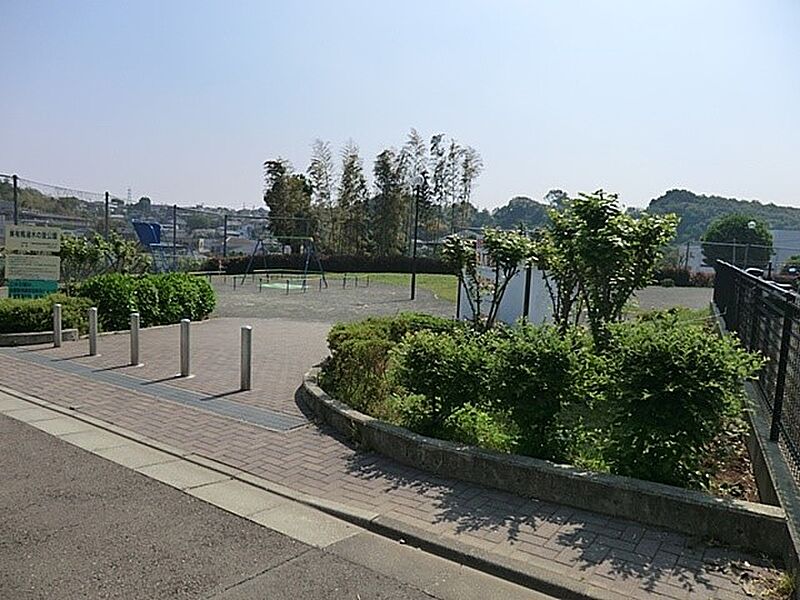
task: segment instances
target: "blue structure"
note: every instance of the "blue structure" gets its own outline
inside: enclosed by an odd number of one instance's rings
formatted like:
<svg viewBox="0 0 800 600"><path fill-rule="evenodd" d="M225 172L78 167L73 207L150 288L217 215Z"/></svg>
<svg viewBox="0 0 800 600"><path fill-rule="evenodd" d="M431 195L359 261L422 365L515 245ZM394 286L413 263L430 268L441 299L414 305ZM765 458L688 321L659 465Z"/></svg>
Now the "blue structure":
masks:
<svg viewBox="0 0 800 600"><path fill-rule="evenodd" d="M161 225L157 223L152 223L133 221L132 224L141 244L150 252L153 258L153 263L154 269L158 272L165 272L174 269L175 258L173 255L165 253L165 249L171 250L172 246L169 244L163 244L161 234Z"/></svg>

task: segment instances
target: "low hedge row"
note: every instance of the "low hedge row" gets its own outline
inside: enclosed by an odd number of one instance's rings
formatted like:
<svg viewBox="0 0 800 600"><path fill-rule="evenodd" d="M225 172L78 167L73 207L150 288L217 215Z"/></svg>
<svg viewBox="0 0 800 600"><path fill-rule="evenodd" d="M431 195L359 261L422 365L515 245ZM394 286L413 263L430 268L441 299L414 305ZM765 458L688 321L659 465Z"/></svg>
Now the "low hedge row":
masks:
<svg viewBox="0 0 800 600"><path fill-rule="evenodd" d="M76 295L88 298L92 305L97 307L101 328L107 331L123 330L129 328L129 314L135 311L140 313L140 322L143 327L176 323L185 317L195 321L207 318L214 308L216 300L212 287L204 278L182 273L166 273L142 275L109 274L96 276L76 285L73 290Z"/></svg>
<svg viewBox="0 0 800 600"><path fill-rule="evenodd" d="M762 361L743 351L733 337L720 337L702 322L688 321L679 311L646 314L637 321L612 324L608 347L598 348L583 328L575 327L562 334L553 326L497 327L484 333L449 320L413 315L381 318L334 326L328 337L331 355L320 375L320 383L327 392L356 409L426 435L505 452L512 452L595 470L682 486L706 488L715 467L707 460L717 439L740 429L742 380L752 376Z"/></svg>
<svg viewBox="0 0 800 600"><path fill-rule="evenodd" d="M320 257L324 271L349 273L362 272L377 272L410 273L412 266L412 258L405 256L330 255ZM305 264L305 256L301 254L268 254L265 261L263 256L257 256L253 263L253 269L278 269L303 271ZM246 271L251 256L237 256L220 259L209 259L202 265L201 270L223 270L229 274L240 274ZM417 257L417 273L450 274L454 271L439 259L427 257ZM316 269L317 264L311 264L309 268Z"/></svg>
<svg viewBox="0 0 800 600"><path fill-rule="evenodd" d="M61 294L53 294L46 297L37 299L12 299L8 298L0 299L0 333L18 333L48 331L52 331L52 316L53 304L58 303L62 304L62 327L67 328L77 328L81 333L85 333L88 327L87 318L87 310L92 304L90 299L79 297L72 297Z"/></svg>

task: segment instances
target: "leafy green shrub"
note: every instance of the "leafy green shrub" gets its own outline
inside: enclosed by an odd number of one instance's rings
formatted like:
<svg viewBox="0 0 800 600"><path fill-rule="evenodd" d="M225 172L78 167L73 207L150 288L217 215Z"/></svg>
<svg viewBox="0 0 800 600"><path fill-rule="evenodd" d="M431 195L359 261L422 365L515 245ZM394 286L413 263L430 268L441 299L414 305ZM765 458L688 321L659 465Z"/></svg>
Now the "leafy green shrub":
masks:
<svg viewBox="0 0 800 600"><path fill-rule="evenodd" d="M449 319L413 313L405 313L392 317L377 317L358 322L335 325L328 334L328 342L331 355L320 377L320 384L330 393L358 410L369 412L376 406L388 401L391 388L385 376L390 351L406 334L424 330L441 332L458 330L464 326Z"/></svg>
<svg viewBox="0 0 800 600"><path fill-rule="evenodd" d="M444 423L444 431L451 440L505 453L513 452L517 447L521 434L520 427L510 417L507 413L492 411L474 406L470 403L466 403L451 414Z"/></svg>
<svg viewBox="0 0 800 600"><path fill-rule="evenodd" d="M175 273L137 276L114 273L91 278L77 285L76 290L79 295L89 298L98 309L98 314L102 329L113 331L128 329L130 312L139 311L143 327L176 323L183 318L200 320L208 316L215 306L214 291L205 279L182 273Z"/></svg>
<svg viewBox="0 0 800 600"><path fill-rule="evenodd" d="M487 351L487 344L494 335L488 333L481 335L469 332L447 335L423 330L405 337L391 353L392 357L388 378L393 385L409 393L424 395L431 403L431 426L436 429L443 427L444 421L458 408L468 401L483 407L487 404L491 367L491 353Z"/></svg>
<svg viewBox="0 0 800 600"><path fill-rule="evenodd" d="M43 298L33 299L0 299L0 333L17 333L47 331L52 331L53 327L52 312L53 304L58 303L62 304L62 327L67 328L77 328L81 333L85 333L88 327L87 320L87 309L92 305L89 299L78 297L71 297L61 294L53 294Z"/></svg>
<svg viewBox="0 0 800 600"><path fill-rule="evenodd" d="M660 280L659 285L662 287L673 287L675 286L675 282L673 279L669 278L665 278Z"/></svg>
<svg viewBox="0 0 800 600"><path fill-rule="evenodd" d="M610 421L605 456L614 473L675 485L706 486L708 475L700 468L706 448L723 429L726 419L741 412L741 382L751 377L761 364L760 358L744 351L732 336L721 337L700 323L680 323L676 314L665 313L639 322L617 324L612 328L607 354L612 375L609 379L604 408Z"/></svg>
<svg viewBox="0 0 800 600"><path fill-rule="evenodd" d="M570 410L578 410L577 406L587 401L586 387L589 381L578 374L579 370L591 364L588 337L579 329L568 330L563 336L555 327L520 325L484 346L490 355L489 404L508 410L521 431L519 451L526 455L557 460L565 459L568 436L559 415Z"/></svg>

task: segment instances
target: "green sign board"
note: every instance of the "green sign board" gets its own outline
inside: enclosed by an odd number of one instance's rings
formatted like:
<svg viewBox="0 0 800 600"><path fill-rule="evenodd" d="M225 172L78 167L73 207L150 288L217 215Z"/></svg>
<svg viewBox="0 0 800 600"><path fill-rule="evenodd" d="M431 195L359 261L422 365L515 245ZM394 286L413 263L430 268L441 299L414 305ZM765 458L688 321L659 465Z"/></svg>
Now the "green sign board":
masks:
<svg viewBox="0 0 800 600"><path fill-rule="evenodd" d="M58 291L58 282L50 280L22 279L13 279L8 281L8 295L12 298L39 298Z"/></svg>

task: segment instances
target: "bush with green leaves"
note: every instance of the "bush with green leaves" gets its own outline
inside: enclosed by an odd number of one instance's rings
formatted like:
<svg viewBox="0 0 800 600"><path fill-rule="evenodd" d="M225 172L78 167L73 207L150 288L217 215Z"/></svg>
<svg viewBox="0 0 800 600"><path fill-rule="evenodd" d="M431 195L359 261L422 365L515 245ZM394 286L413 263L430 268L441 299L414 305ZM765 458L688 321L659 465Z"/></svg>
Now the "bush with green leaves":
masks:
<svg viewBox="0 0 800 600"><path fill-rule="evenodd" d="M329 337L332 354L322 373L321 384L330 394L356 408L422 434L505 452L512 452L675 485L705 487L711 473L707 458L714 442L741 413L741 384L761 365L759 358L744 351L732 337L721 337L688 310L647 313L636 321L609 325L607 342L598 346L584 328L522 325L480 331L442 319L413 316L374 319L334 327Z"/></svg>
<svg viewBox="0 0 800 600"><path fill-rule="evenodd" d="M126 330L129 326L129 316L131 312L139 312L141 321L143 327L176 323L185 317L197 321L204 319L213 311L216 300L213 290L208 282L203 278L183 273L173 273L139 276L113 273L93 277L75 286L76 293L89 299L98 309L98 316L102 328L108 331Z"/></svg>
<svg viewBox="0 0 800 600"><path fill-rule="evenodd" d="M81 333L85 333L87 329L87 310L91 305L91 301L85 298L77 297L70 297L63 294L53 294L43 298L31 299L14 299L8 298L0 299L0 333L19 333L49 331L53 331L53 320L52 313L54 304L59 302L62 306L62 327L67 328L77 328Z"/></svg>
<svg viewBox="0 0 800 600"><path fill-rule="evenodd" d="M463 328L460 324L448 319L413 313L406 313L391 317L375 317L358 322L335 325L327 335L331 355L320 377L321 384L336 397L342 399L356 409L373 413L388 400L391 390L385 376L389 352L406 334L420 331L447 332Z"/></svg>
<svg viewBox="0 0 800 600"><path fill-rule="evenodd" d="M721 337L699 321L680 322L680 312L649 315L637 322L620 323L613 326L606 355L610 372L602 415L607 421L606 461L614 473L671 484L701 487L706 486L709 474L701 468L707 447L723 430L727 421L741 413L742 380L752 377L762 363L760 358L743 350L733 336Z"/></svg>

